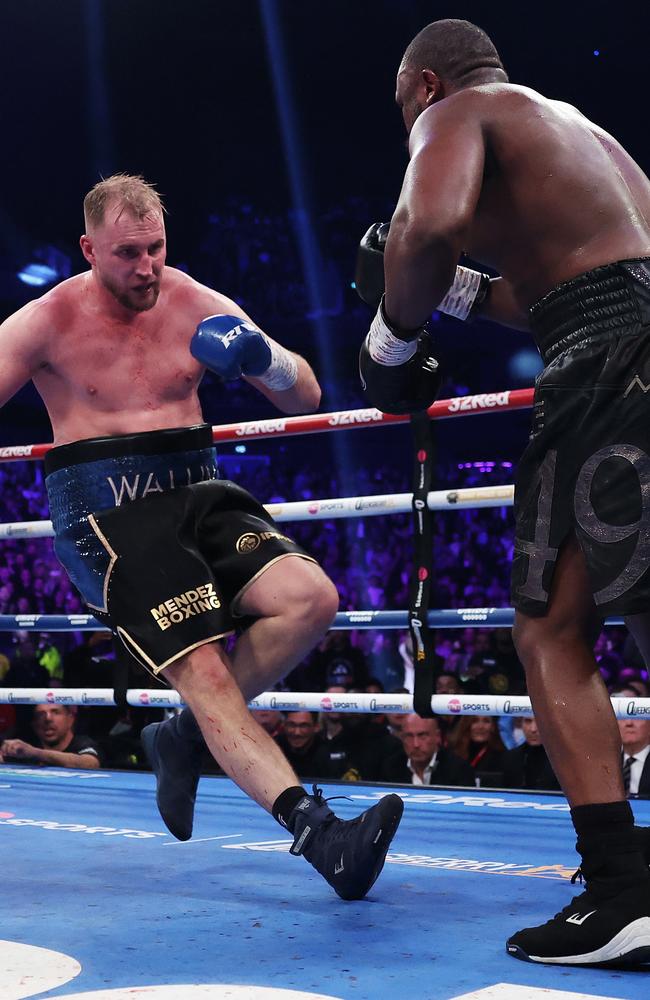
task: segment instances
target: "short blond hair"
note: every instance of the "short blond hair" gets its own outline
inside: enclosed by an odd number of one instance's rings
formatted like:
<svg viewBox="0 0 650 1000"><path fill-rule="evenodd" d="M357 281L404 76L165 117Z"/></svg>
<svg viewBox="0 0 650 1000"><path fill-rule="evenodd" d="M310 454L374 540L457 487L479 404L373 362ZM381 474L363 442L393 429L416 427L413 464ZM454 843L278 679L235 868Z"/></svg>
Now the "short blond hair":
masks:
<svg viewBox="0 0 650 1000"><path fill-rule="evenodd" d="M150 214L162 215L166 212L162 201L154 186L146 181L141 176L118 173L100 181L85 196L83 205L86 232L103 224L107 207L112 203L118 203L122 210L128 211L140 219Z"/></svg>

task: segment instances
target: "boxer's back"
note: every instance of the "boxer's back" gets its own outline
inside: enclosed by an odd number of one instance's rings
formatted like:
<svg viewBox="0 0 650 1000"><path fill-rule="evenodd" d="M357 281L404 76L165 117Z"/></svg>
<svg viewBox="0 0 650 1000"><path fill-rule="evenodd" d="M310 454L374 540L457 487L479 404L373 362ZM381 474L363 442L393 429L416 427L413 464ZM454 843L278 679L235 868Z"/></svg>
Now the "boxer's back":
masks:
<svg viewBox="0 0 650 1000"><path fill-rule="evenodd" d="M485 171L468 252L478 260L491 265L512 282L522 300L530 304L553 286L593 267L619 259L650 255L650 181L617 141L568 104L548 100L530 89L507 84L495 84L462 91L450 98L449 103L458 101L458 114L468 111L478 116L486 143Z"/></svg>

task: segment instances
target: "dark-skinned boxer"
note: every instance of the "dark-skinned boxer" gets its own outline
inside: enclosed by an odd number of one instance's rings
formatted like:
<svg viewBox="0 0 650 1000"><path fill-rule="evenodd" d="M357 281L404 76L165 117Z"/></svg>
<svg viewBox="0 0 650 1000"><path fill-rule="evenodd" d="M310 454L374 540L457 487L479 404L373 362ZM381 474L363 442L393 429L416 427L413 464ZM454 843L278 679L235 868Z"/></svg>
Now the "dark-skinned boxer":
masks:
<svg viewBox="0 0 650 1000"><path fill-rule="evenodd" d="M650 960L650 877L630 807L624 796L618 727L592 652L604 616L623 614L647 661L650 657L650 181L617 141L573 108L510 82L494 45L482 30L466 21L445 20L429 24L409 43L398 71L396 97L409 137L410 161L389 231L369 230L364 252L383 253L385 291L360 357L369 399L408 399L412 361L425 324L434 309L443 309L462 321L474 314L532 333L546 366L536 385L532 435L518 468L515 497L516 545L512 577L516 643L542 739L571 808L585 890L548 922L513 934L506 946L512 956L557 965ZM502 275L491 280L478 271L457 266L462 253ZM376 274L365 297L376 303Z"/></svg>

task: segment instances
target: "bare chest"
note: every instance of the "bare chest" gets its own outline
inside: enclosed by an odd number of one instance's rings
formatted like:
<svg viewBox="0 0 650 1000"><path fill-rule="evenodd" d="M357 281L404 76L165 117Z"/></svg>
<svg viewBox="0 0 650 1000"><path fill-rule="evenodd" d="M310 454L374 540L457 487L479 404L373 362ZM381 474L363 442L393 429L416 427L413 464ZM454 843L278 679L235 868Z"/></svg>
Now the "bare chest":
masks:
<svg viewBox="0 0 650 1000"><path fill-rule="evenodd" d="M51 345L41 379L47 387L63 386L79 398L115 405L124 402L156 405L164 401L184 398L194 391L200 379L201 369L189 352L189 334L176 326L156 327L148 324L136 329L106 326L96 330L81 324L59 336Z"/></svg>

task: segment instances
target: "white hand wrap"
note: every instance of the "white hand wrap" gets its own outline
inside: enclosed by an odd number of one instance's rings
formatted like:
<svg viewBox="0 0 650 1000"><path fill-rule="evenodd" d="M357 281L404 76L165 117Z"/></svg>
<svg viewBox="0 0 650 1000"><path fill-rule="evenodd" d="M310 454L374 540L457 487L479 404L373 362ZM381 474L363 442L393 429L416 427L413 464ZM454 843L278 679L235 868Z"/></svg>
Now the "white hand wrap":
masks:
<svg viewBox="0 0 650 1000"><path fill-rule="evenodd" d="M298 375L298 368L296 360L293 354L274 342L265 337L272 354L271 362L267 370L256 378L272 391L285 391L291 389L297 381Z"/></svg>
<svg viewBox="0 0 650 1000"><path fill-rule="evenodd" d="M458 265L453 283L438 306L439 311L463 321L467 319L476 301L485 287L485 281L490 279L480 272Z"/></svg>
<svg viewBox="0 0 650 1000"><path fill-rule="evenodd" d="M402 340L394 335L384 319L381 304L371 324L366 340L366 346L372 360L381 365L388 366L396 366L404 364L412 358L417 349L417 335L414 340L406 341Z"/></svg>

